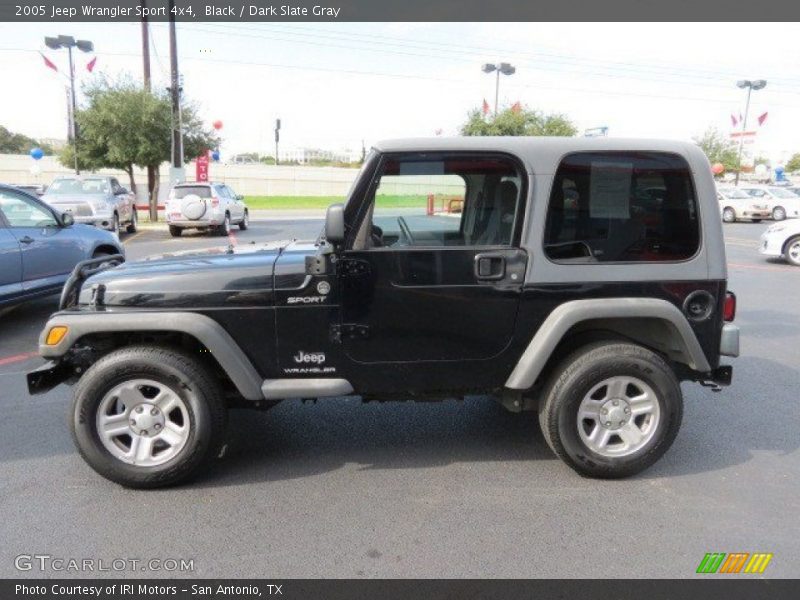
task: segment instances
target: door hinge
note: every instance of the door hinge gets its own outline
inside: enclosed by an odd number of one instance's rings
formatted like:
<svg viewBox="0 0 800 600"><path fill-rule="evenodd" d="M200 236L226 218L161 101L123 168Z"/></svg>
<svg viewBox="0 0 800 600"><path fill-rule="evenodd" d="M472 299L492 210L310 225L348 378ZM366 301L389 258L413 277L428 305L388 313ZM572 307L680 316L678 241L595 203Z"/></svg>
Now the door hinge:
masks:
<svg viewBox="0 0 800 600"><path fill-rule="evenodd" d="M370 327L366 325L354 324L337 324L330 327L330 338L333 343L341 343L343 338L354 339L367 339L369 336Z"/></svg>

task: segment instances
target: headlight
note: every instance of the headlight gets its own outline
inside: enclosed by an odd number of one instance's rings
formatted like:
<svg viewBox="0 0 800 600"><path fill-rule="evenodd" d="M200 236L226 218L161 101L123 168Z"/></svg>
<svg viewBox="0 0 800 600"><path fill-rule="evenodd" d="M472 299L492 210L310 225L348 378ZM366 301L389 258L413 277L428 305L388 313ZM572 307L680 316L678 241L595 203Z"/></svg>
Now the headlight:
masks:
<svg viewBox="0 0 800 600"><path fill-rule="evenodd" d="M782 231L787 228L786 227L785 225L773 225L769 227L768 226L767 233L773 233Z"/></svg>

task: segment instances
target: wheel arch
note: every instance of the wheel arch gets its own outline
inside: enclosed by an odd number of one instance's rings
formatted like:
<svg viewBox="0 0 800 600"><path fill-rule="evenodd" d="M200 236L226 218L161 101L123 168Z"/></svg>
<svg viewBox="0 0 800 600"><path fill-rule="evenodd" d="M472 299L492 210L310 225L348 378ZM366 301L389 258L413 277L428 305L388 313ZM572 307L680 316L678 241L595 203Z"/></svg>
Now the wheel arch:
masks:
<svg viewBox="0 0 800 600"><path fill-rule="evenodd" d="M83 339L133 334L153 336L164 333L181 334L196 340L199 345L206 350L243 397L249 400L262 400L261 384L263 380L249 359L236 342L224 328L207 316L189 312L161 313L149 313L144 314L126 313L113 315L93 314L72 314L56 313L47 323L39 338L39 351L44 358L59 359ZM59 325L67 327L67 333L57 345L46 345L46 337L51 328Z"/></svg>
<svg viewBox="0 0 800 600"><path fill-rule="evenodd" d="M617 298L607 299L575 300L561 305L551 312L529 343L506 382L505 387L514 390L528 390L545 371L552 366L553 358L564 355L584 342L595 341L599 339L624 339L638 343L660 353L672 361L684 364L693 370L701 372L710 371L711 367L689 323L678 308L665 300L645 298Z"/></svg>

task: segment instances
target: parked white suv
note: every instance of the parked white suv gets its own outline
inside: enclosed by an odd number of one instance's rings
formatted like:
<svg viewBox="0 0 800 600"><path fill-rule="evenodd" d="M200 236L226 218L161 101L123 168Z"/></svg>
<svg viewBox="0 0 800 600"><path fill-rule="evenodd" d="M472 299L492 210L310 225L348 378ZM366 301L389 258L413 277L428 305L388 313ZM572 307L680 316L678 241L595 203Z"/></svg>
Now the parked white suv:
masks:
<svg viewBox="0 0 800 600"><path fill-rule="evenodd" d="M800 217L800 197L785 187L767 186L743 186L740 188L755 199L761 204L767 205L775 221L781 221L787 218L795 218Z"/></svg>
<svg viewBox="0 0 800 600"><path fill-rule="evenodd" d="M170 234L174 237L179 237L184 229L194 228L204 231L213 231L222 236L230 233L232 224L237 224L242 231L249 227L249 212L243 201L243 196L235 194L228 185L216 183L182 183L176 185L170 192L166 207L166 213Z"/></svg>

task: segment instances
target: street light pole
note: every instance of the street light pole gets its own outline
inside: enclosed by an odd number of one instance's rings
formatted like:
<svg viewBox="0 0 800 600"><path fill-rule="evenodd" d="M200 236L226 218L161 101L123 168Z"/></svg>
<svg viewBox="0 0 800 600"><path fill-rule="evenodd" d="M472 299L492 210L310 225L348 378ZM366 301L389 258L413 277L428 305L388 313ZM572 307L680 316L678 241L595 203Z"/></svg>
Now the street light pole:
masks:
<svg viewBox="0 0 800 600"><path fill-rule="evenodd" d="M500 74L511 75L515 73L516 69L510 63L501 63L497 64L487 63L482 66L482 72L487 73L496 72L496 79L495 100L494 115L497 116L499 108L499 88Z"/></svg>
<svg viewBox="0 0 800 600"><path fill-rule="evenodd" d="M496 118L498 113L499 95L500 70L496 68L496 74L495 107L494 114Z"/></svg>
<svg viewBox="0 0 800 600"><path fill-rule="evenodd" d="M766 80L741 80L737 82L737 87L742 89L747 88L747 94L745 111L742 123L742 129L740 135L740 140L738 152L737 169L735 180L735 186L738 186L742 164L742 160L743 146L747 123L751 96L752 91L763 89L767 84Z"/></svg>

